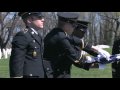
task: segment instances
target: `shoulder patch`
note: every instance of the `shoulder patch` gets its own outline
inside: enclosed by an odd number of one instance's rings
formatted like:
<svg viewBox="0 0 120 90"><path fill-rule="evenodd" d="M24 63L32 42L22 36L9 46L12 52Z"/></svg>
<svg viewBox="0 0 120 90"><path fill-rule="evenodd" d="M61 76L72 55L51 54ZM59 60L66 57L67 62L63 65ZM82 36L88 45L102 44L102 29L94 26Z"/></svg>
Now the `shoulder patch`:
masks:
<svg viewBox="0 0 120 90"><path fill-rule="evenodd" d="M25 33L29 32L28 31L28 29L26 28L22 31Z"/></svg>

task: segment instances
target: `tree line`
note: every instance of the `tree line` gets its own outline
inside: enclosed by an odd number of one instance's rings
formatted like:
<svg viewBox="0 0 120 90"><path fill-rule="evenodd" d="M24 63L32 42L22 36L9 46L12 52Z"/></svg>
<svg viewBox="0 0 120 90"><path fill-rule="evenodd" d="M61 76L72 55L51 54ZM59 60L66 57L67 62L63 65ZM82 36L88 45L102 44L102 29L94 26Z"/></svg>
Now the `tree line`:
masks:
<svg viewBox="0 0 120 90"><path fill-rule="evenodd" d="M74 12L79 14L79 19L82 20L88 21L90 22L87 33L85 36L85 40L94 45L103 44L112 46L115 39L119 38L120 36L120 13L118 12ZM10 48L11 46L11 42L14 35L19 31L24 29L25 27L24 23L23 23L21 18L17 15L19 13L17 12L0 12L0 47L2 51L4 47L5 48ZM43 14L45 18L45 23L43 32L42 33L44 37L52 28L54 28L57 24L57 20L58 20L57 16L57 12L43 12Z"/></svg>

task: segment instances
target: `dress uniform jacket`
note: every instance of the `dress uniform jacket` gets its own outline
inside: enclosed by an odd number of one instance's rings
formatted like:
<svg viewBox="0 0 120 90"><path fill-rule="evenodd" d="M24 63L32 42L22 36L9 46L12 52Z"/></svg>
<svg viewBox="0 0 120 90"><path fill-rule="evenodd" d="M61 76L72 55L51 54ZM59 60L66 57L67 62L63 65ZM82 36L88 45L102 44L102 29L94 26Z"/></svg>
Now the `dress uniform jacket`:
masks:
<svg viewBox="0 0 120 90"><path fill-rule="evenodd" d="M46 68L47 75L48 77L61 78L65 78L69 77L70 73L71 63L75 61L74 60L78 59L77 58L77 56L74 49L70 43L67 36L66 37L66 33L63 30L59 28L57 28L53 29L50 33L48 33L44 40L44 59L47 61L49 61L51 68L47 69L49 68Z"/></svg>
<svg viewBox="0 0 120 90"><path fill-rule="evenodd" d="M113 63L112 64L112 77L115 78L120 78L120 62L118 61ZM112 52L113 56L115 54L120 54L120 38L115 40L113 45Z"/></svg>
<svg viewBox="0 0 120 90"><path fill-rule="evenodd" d="M70 70L73 63L74 65L74 60L78 60L80 56L80 52L81 52L79 48L81 45L82 47L82 41L76 37L72 37L68 36L67 35L64 31L59 28L57 28L53 29L49 34L48 33L44 40L44 56L45 62L44 60L46 73L49 79L49 77L58 78L70 78ZM80 65L75 65L80 67L83 68L88 68L88 64L87 66L85 65L84 67ZM91 53L94 53L90 50L88 49L84 49L87 51ZM96 56L96 53L95 54Z"/></svg>
<svg viewBox="0 0 120 90"><path fill-rule="evenodd" d="M10 59L10 75L11 77L28 76L34 76L32 77L36 76L42 78L44 77L43 60L42 62L43 58L43 55L42 57L43 51L43 43L42 38L38 33L38 35L34 32L32 32L34 31L30 28L26 29L25 31L21 31L18 33L16 35L13 39L12 46L12 51Z"/></svg>

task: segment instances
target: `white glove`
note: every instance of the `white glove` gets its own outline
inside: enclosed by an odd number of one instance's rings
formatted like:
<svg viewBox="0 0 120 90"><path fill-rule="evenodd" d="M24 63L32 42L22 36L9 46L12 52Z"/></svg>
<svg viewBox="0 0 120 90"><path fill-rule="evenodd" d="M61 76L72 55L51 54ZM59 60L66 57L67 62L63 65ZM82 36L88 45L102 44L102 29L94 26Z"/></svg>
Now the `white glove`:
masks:
<svg viewBox="0 0 120 90"><path fill-rule="evenodd" d="M92 63L95 62L94 58L90 57L91 56L86 56L86 61L84 62L88 63Z"/></svg>

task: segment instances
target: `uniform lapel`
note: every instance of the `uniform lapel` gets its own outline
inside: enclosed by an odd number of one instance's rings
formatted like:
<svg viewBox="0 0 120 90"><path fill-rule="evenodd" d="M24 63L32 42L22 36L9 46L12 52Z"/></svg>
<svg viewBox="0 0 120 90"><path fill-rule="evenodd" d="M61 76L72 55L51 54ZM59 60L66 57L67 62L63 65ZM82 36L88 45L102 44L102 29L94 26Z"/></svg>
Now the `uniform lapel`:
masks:
<svg viewBox="0 0 120 90"><path fill-rule="evenodd" d="M44 45L43 38L39 33L39 37L41 41L41 49L43 53L44 51Z"/></svg>
<svg viewBox="0 0 120 90"><path fill-rule="evenodd" d="M41 45L41 40L39 36L30 29L29 32L32 37L37 41L35 42L39 42L37 43Z"/></svg>

